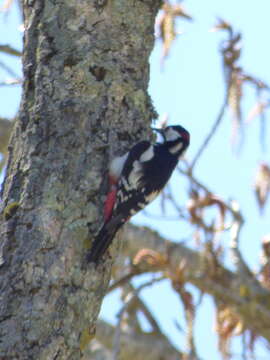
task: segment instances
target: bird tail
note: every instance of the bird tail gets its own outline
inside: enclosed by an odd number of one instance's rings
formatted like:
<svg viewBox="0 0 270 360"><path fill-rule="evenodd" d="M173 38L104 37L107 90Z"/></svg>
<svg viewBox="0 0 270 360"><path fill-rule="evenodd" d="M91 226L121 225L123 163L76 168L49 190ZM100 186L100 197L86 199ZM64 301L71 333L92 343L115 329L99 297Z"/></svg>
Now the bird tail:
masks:
<svg viewBox="0 0 270 360"><path fill-rule="evenodd" d="M97 265L108 248L112 242L114 237L119 229L123 224L124 222L118 221L120 220L116 218L104 224L94 240L93 244L90 250L87 255L86 260L87 258L87 262L94 263Z"/></svg>

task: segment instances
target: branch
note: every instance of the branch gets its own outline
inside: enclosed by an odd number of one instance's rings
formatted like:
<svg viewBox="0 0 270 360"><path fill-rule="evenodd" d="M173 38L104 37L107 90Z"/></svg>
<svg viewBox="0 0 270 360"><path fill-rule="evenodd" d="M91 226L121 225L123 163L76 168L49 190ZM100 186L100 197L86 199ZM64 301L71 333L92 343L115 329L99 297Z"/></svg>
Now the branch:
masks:
<svg viewBox="0 0 270 360"><path fill-rule="evenodd" d="M241 253L239 249L239 238L241 229L243 224L243 220L242 216L240 212L239 205L235 202L232 203L232 208L231 208L234 215L234 219L233 223L231 227L231 239L230 246L232 253L233 261L236 266L238 270L239 274L248 275L251 273L247 265L244 261Z"/></svg>
<svg viewBox="0 0 270 360"><path fill-rule="evenodd" d="M152 360L179 360L183 359L182 354L173 347L165 338L161 337L154 333L131 333L127 331L121 330L121 348L120 350L119 359L124 360L145 360L143 359ZM99 320L97 326L96 335L96 339L101 343L108 349L113 349L114 336L115 332L115 327L109 324L102 320Z"/></svg>
<svg viewBox="0 0 270 360"><path fill-rule="evenodd" d="M0 45L0 52L3 52L9 55L20 57L22 56L22 52L17 50L18 49L15 49L9 45L5 44L6 45Z"/></svg>
<svg viewBox="0 0 270 360"><path fill-rule="evenodd" d="M222 203L224 207L228 211L229 211L233 219L230 226L231 236L230 248L231 248L233 262L236 266L239 275L243 276L250 281L255 281L256 284L258 279L255 279L251 271L248 266L244 260L240 251L239 250L239 242L240 232L242 228L244 221L242 214L241 214L239 206L236 201L230 203L226 203L224 200ZM199 188L203 190L208 194L213 193L205 185L198 181L192 173L188 171L185 172L178 167L178 171L182 174L186 175L193 184L194 184Z"/></svg>
<svg viewBox="0 0 270 360"><path fill-rule="evenodd" d="M4 69L2 70L4 70L11 76L17 79L18 78L20 77L14 72L12 68L4 63L5 62L0 61L0 67Z"/></svg>
<svg viewBox="0 0 270 360"><path fill-rule="evenodd" d="M143 284L136 289L131 288L131 292L129 290L125 297L123 306L117 315L118 319L118 321L115 332L114 337L113 350L113 354L112 358L113 360L117 360L119 358L120 348L121 336L123 325L123 319L124 315L133 304L135 302L137 302L139 292L144 288L152 285L156 282L162 280L164 280L164 275L160 278L151 280L152 281Z"/></svg>
<svg viewBox="0 0 270 360"><path fill-rule="evenodd" d="M225 98L218 115L209 133L204 140L197 152L192 162L188 171L189 171L191 174L197 162L208 145L210 141L216 132L219 126L220 125L226 109L228 101L228 91L226 91L226 93Z"/></svg>
<svg viewBox="0 0 270 360"><path fill-rule="evenodd" d="M22 79L18 78L9 78L11 79L7 79L1 82L0 83L0 87L8 86L21 85L22 83Z"/></svg>
<svg viewBox="0 0 270 360"><path fill-rule="evenodd" d="M232 307L242 320L247 328L251 329L263 337L270 341L270 330L269 326L270 320L270 305L269 300L270 296L270 292L261 286L261 284L253 276L253 281L244 281L242 276L227 269L220 264L218 266L212 274L209 270L209 259L203 254L188 248L180 243L175 243L165 239L155 232L147 228L138 227L128 223L122 235L125 239L123 253L133 258L140 249L148 248L167 256L167 263L171 271L176 270L181 261L185 260L189 267L185 273L185 280L193 284L200 290L213 296L216 301L220 301ZM145 264L146 271L152 272L164 270L164 268L155 267Z"/></svg>

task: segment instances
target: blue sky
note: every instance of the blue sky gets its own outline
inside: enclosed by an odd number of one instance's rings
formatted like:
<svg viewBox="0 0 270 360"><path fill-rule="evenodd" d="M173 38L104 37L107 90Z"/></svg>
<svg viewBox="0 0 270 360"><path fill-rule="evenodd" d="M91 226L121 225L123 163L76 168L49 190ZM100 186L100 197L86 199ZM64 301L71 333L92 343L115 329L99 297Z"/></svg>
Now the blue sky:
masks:
<svg viewBox="0 0 270 360"><path fill-rule="evenodd" d="M209 32L215 23L217 17L221 17L232 24L235 29L243 34L243 48L241 58L239 62L246 71L270 84L269 16L270 12L270 0L262 0L255 2L240 0L205 1L187 0L183 3L186 9L194 18L194 22L178 21L178 29L184 32L174 43L169 56L162 71L160 67L161 43L157 42L150 59L151 69L151 77L149 88L155 107L160 116L168 113L170 123L180 123L191 132L191 145L186 158L191 160L214 122L224 98L224 86L221 57L218 51L220 42L226 35L222 32ZM264 153L259 142L259 119L254 119L246 128L244 145L238 155L233 151L230 143L231 127L231 116L226 112L223 122L210 145L205 151L195 170L196 176L214 192L227 201L232 198L238 201L246 221L241 236L241 250L252 269L257 269L261 237L269 232L269 204L266 208L264 216L260 218L253 191L253 184L258 162L269 161L269 142ZM184 320L180 303L167 282L143 291L143 297L153 310L165 332L169 334L173 342L182 349L184 345L183 336L173 325L174 318L184 326ZM198 351L204 360L219 360L220 356L217 351L217 344L213 329L214 325L214 316L211 300L206 295L200 308L196 322L196 330ZM175 241L190 237L191 229L182 222L155 221L139 214L132 221L137 224L146 224L156 229L163 235ZM20 23L15 8L9 15L0 17L0 44L9 43L17 48L21 48L21 34L16 30ZM0 116L13 116L19 108L20 87L12 87L0 87ZM115 322L115 314L119 308L118 293L117 291L104 302L102 315L111 321ZM181 205L185 205L186 197L187 183L183 177L173 176L172 185ZM249 88L244 93L245 100L243 104L244 119L254 104L253 90ZM20 67L14 58L1 55L1 61L6 61L16 72L20 73ZM158 200L148 210L156 213L160 210ZM262 346L258 346L258 354L267 360L267 355ZM240 354L239 341L235 341L233 352ZM6 76L0 69L0 81ZM266 142L269 138L269 125L266 134ZM229 241L229 237L225 234L223 242ZM228 256L226 263L232 267ZM233 356L235 360L242 357Z"/></svg>

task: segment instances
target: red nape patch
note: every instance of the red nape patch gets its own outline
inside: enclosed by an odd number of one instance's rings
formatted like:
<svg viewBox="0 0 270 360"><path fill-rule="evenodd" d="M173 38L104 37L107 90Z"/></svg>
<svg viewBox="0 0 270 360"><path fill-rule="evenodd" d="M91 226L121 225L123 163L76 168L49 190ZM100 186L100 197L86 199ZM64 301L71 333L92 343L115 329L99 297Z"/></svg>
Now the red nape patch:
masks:
<svg viewBox="0 0 270 360"><path fill-rule="evenodd" d="M112 190L108 193L104 206L104 215L105 221L108 221L110 218L112 214L112 213L116 198L116 188Z"/></svg>

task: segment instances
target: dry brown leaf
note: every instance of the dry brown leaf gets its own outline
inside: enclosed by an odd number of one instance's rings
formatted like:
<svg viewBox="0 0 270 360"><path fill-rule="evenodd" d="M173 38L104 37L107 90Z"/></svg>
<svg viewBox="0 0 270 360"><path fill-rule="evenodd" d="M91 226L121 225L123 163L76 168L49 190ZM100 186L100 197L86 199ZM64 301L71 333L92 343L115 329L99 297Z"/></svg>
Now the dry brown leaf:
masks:
<svg viewBox="0 0 270 360"><path fill-rule="evenodd" d="M261 213L263 213L264 208L270 191L270 169L269 165L265 163L261 163L259 166L255 179L255 193L258 205Z"/></svg>
<svg viewBox="0 0 270 360"><path fill-rule="evenodd" d="M11 7L14 0L4 0L3 3L3 4L0 8L0 12L5 12L9 11Z"/></svg>
<svg viewBox="0 0 270 360"><path fill-rule="evenodd" d="M260 259L261 264L260 277L260 281L264 287L270 290L270 234L268 234L263 237L262 242L262 253Z"/></svg>
<svg viewBox="0 0 270 360"><path fill-rule="evenodd" d="M191 16L185 11L182 5L178 4L173 5L168 2L165 2L162 8L162 14L157 18L156 26L157 32L162 41L163 46L162 53L162 62L167 57L170 50L173 42L178 33L176 29L175 21L177 17L182 17L186 19L191 20Z"/></svg>
<svg viewBox="0 0 270 360"><path fill-rule="evenodd" d="M201 196L195 191L193 189L190 195L190 198L187 203L187 209L190 215L190 222L197 225L207 231L211 232L215 232L219 231L224 230L225 225L224 224L225 221L226 207L222 199L211 193L207 193ZM204 209L208 207L212 207L213 206L217 206L218 210L218 226L214 228L213 224L207 225L204 220Z"/></svg>
<svg viewBox="0 0 270 360"><path fill-rule="evenodd" d="M249 123L257 117L263 114L263 113L266 109L266 108L270 106L270 101L258 101L253 107L250 111L247 117L246 122L247 123Z"/></svg>
<svg viewBox="0 0 270 360"><path fill-rule="evenodd" d="M216 318L216 326L215 328L218 335L219 341L219 349L225 359L230 357L229 350L230 341L232 337L243 333L244 329L243 324L238 316L226 305L222 304L217 307Z"/></svg>
<svg viewBox="0 0 270 360"><path fill-rule="evenodd" d="M154 251L150 249L144 249L146 248L139 250L137 254L135 256L133 260L133 264L136 265L140 265L143 263L147 263L147 265L154 266L156 267L165 266L168 262L166 257L158 252Z"/></svg>
<svg viewBox="0 0 270 360"><path fill-rule="evenodd" d="M242 119L241 112L241 107L242 89L243 81L240 74L236 71L234 71L232 75L231 84L228 90L228 104L232 112L233 116L237 121L239 124L241 121L241 117Z"/></svg>
<svg viewBox="0 0 270 360"><path fill-rule="evenodd" d="M265 255L270 261L270 234L268 234L263 237L262 242L263 250Z"/></svg>
<svg viewBox="0 0 270 360"><path fill-rule="evenodd" d="M232 31L232 28L230 24L221 18L219 18L217 19L217 23L218 24L214 25L214 27L209 30L212 32L213 32L221 30L227 30Z"/></svg>

